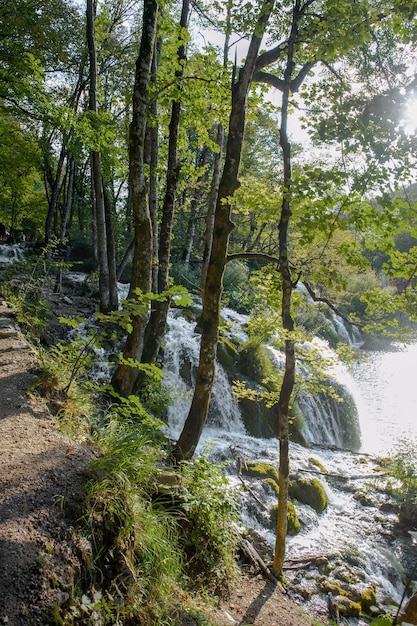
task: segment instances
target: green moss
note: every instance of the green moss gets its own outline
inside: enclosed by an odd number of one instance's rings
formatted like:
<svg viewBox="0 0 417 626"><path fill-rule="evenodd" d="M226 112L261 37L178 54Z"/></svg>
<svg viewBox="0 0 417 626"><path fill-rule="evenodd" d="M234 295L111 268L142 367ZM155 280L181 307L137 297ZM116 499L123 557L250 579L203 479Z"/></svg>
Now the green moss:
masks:
<svg viewBox="0 0 417 626"><path fill-rule="evenodd" d="M362 608L360 603L354 601L342 596L338 596L335 600L335 604L336 604L340 614L345 617L359 617L361 613Z"/></svg>
<svg viewBox="0 0 417 626"><path fill-rule="evenodd" d="M299 501L312 507L318 514L325 510L328 504L328 500L327 495L320 481L316 478L310 479L300 479L295 482L290 483L289 490L289 495Z"/></svg>
<svg viewBox="0 0 417 626"><path fill-rule="evenodd" d="M262 384L266 378L276 373L272 365L270 355L267 349L262 345L258 343L249 341L240 349L237 364L238 370L243 374L257 383Z"/></svg>
<svg viewBox="0 0 417 626"><path fill-rule="evenodd" d="M325 474L327 473L326 469L322 464L320 461L313 457L310 457L309 460L310 463L318 468L319 471Z"/></svg>
<svg viewBox="0 0 417 626"><path fill-rule="evenodd" d="M268 478L274 480L278 484L279 479L278 476L278 472L275 466L271 464L267 463L261 463L249 461L244 464L242 468L242 472L246 475L261 479L266 479Z"/></svg>
<svg viewBox="0 0 417 626"><path fill-rule="evenodd" d="M326 578L322 580L320 586L320 590L324 593L330 593L334 596L345 596L349 594L343 589L338 581L332 580Z"/></svg>
<svg viewBox="0 0 417 626"><path fill-rule="evenodd" d="M288 523L287 532L288 534L293 535L297 534L301 529L301 525L294 505L291 501L287 501L287 525Z"/></svg>
<svg viewBox="0 0 417 626"><path fill-rule="evenodd" d="M363 591L358 599L364 611L368 611L371 606L377 606L377 600L375 588L376 587L372 586Z"/></svg>
<svg viewBox="0 0 417 626"><path fill-rule="evenodd" d="M298 533L301 529L301 525L294 505L291 501L287 501L287 534L294 535ZM277 518L278 505L274 505L270 511L271 520L274 525L276 524Z"/></svg>
<svg viewBox="0 0 417 626"><path fill-rule="evenodd" d="M278 484L275 479L271 478L267 478L264 482L272 487L277 497L279 494L279 488Z"/></svg>

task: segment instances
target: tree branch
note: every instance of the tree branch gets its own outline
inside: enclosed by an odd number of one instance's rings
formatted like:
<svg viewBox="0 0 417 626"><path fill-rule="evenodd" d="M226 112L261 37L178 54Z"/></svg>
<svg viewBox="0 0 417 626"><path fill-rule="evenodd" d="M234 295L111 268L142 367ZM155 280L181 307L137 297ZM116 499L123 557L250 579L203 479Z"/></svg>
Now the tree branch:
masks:
<svg viewBox="0 0 417 626"><path fill-rule="evenodd" d="M317 295L311 286L305 279L301 281L305 287L310 296L314 302L321 302L325 304L337 315L341 318L347 323L352 326L362 327L363 323L353 321L347 316L342 313L328 298L317 296Z"/></svg>

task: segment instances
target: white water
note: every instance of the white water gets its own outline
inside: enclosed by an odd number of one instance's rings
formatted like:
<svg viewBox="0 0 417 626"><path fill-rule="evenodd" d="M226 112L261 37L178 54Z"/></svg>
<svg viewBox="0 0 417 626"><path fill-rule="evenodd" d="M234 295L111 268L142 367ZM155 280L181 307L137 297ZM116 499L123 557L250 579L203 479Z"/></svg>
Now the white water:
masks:
<svg viewBox="0 0 417 626"><path fill-rule="evenodd" d="M402 591L402 581L389 561L382 553L384 533L389 535L390 514L378 514L377 509L362 506L353 496L366 479L357 480L355 475L369 473L370 467L364 467L356 455L320 449L310 450L291 444L291 474L312 469L308 459L313 456L321 462L328 472L350 477L352 489L351 493L333 481L329 483L322 481L329 497L329 508L319 516L307 506L296 504L303 528L297 536L288 538L288 558L297 558L338 553L344 562L347 554L357 555L365 586L374 583L389 597L398 601ZM362 434L362 449L367 452L382 453L391 449L402 432L415 439L417 432L417 395L414 391L414 374L417 363L417 344L394 353L380 352L369 354L368 361L351 367L351 376L343 367L337 373L353 394L357 403ZM233 399L229 382L223 370L219 366L213 396L213 409L199 449L210 443L212 459L229 462L228 470L231 483L240 487L233 461L242 458L264 460L274 464L278 464L278 445L275 439L255 439L245 434L237 404ZM195 366L198 359L199 337L194 331L194 325L174 313L169 320L170 329L165 342L165 366L166 380L174 391L175 399L169 414L170 432L174 439L178 435L189 408ZM273 531L268 529L266 515L258 510L249 495L245 494L242 509L242 521L261 532L273 544ZM244 316L225 312L232 332L239 332L244 339ZM259 493L266 505L272 505L276 499L273 493L266 494L259 485ZM401 547L390 545L393 551L401 552ZM321 419L319 409L313 419ZM301 576L307 578L303 569ZM185 381L188 375L190 385Z"/></svg>
<svg viewBox="0 0 417 626"><path fill-rule="evenodd" d="M379 601L389 603L393 600L399 602L403 587L402 581L391 561L383 551L388 548L400 560L403 548L400 542L389 539L395 519L395 514L379 514L377 507L364 506L353 496L360 491L369 489L369 475L374 472L374 465L370 459L366 465L359 455L317 448L307 449L291 443L291 476L317 476L309 460L312 456L319 460L329 473L344 476L347 480L326 481L320 477L329 499L329 507L319 516L310 507L297 503L296 508L302 524L301 533L287 540L287 556L291 559L322 556L328 557L337 568L358 579L357 584L364 587L374 583L379 591ZM417 400L413 393L413 376L417 362L417 345L393 353L381 352L368 354L368 359L348 370L342 366L333 368L338 380L348 388L357 403L362 434L362 451L381 454L391 448L402 431L413 437L417 434L416 414ZM241 421L237 404L233 401L230 384L220 366L213 394L213 409L199 447L200 452L208 444L212 461L227 462L230 483L239 489L240 483L236 471L236 462L240 459L254 459L278 465L278 445L275 439L256 439L245 434ZM170 432L174 439L178 436L191 401L192 387L181 378L184 373L193 380L192 372L198 361L199 337L194 331L194 326L180 316L172 316L165 345L165 363L166 381L175 391L177 399L170 408L169 418ZM260 509L250 495L244 494L241 515L244 524L258 531L273 545L274 533L270 526L269 515ZM251 487L268 507L275 503L276 497L273 492L267 493L261 483L252 480ZM308 419L323 422L323 407L317 406ZM305 585L307 578L297 581L297 576L289 572L286 577L297 585ZM233 320L239 333L243 332L244 318L238 317ZM313 422L306 430L321 432ZM340 443L335 432L334 444ZM364 623L351 620L351 624ZM302 578L307 574L303 569Z"/></svg>

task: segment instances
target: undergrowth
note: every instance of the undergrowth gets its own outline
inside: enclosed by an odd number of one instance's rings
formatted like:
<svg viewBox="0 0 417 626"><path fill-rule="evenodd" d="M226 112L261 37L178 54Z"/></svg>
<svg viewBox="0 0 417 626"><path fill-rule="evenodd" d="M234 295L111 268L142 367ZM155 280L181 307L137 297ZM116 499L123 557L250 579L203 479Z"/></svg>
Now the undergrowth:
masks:
<svg viewBox="0 0 417 626"><path fill-rule="evenodd" d="M66 626L77 624L111 625L116 624L155 626L182 624L184 615L190 615L201 626L211 624L206 614L207 598L220 594L228 588L236 574L237 535L234 527L237 505L221 468L214 467L205 455L174 468L169 465L170 443L165 436L165 424L148 410L150 396L154 397L155 414L161 411L161 399L157 403L158 377L150 378L145 399L147 406L136 396L124 399L102 387L100 391L88 382L88 371L94 360L86 354L81 363L78 356L84 345L76 341L67 345L58 344L51 349L41 351L40 375L37 388L47 399L50 407L55 407L58 420L65 432L75 438L89 441L101 452L89 469L90 479L86 487L76 528L82 563L82 570L75 593L64 607L57 607L49 614L48 623ZM163 395L162 406L169 400Z"/></svg>

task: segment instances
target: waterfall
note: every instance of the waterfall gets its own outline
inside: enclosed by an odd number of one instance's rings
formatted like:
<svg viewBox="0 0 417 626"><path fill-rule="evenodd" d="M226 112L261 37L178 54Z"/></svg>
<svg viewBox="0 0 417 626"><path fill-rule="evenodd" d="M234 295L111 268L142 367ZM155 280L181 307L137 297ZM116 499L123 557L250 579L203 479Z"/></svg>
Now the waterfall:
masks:
<svg viewBox="0 0 417 626"><path fill-rule="evenodd" d="M26 244L18 243L20 244L10 244L4 243L0 245L0 263L15 263L20 262L24 260L26 248Z"/></svg>
<svg viewBox="0 0 417 626"><path fill-rule="evenodd" d="M331 325L333 331L343 342L352 347L357 348L364 344L359 330L357 326L350 325L346 322L338 315L334 312L329 310L330 317L326 318L327 322Z"/></svg>
<svg viewBox="0 0 417 626"><path fill-rule="evenodd" d="M329 389L329 393L322 392L312 395L302 390L296 397L296 404L302 415L302 434L308 444L352 450L359 449L360 439L357 413L352 399L343 384L335 379L330 383L334 390ZM189 321L183 317L180 309L173 309L170 313L168 321L168 331L165 338L164 361L164 380L170 388L173 400L168 411L168 424L173 437L178 436L190 407L199 357L200 335L195 331L196 323ZM226 371L218 362L208 418L208 427L229 432L242 433L245 429L238 401L233 395L232 386ZM233 337L235 333L241 340L245 340L244 325L248 318L227 310L223 314L228 326L227 333ZM277 369L282 369L284 362L283 354L269 346ZM325 342L320 342L323 358L329 359L330 350ZM335 390L340 400L333 397ZM338 358L332 351L333 359Z"/></svg>
<svg viewBox="0 0 417 626"><path fill-rule="evenodd" d="M174 437L178 435L182 427L190 407L199 358L200 334L195 332L196 323L187 321L178 310L173 309L170 314L168 321L168 331L165 338L164 349L164 380L170 388L173 400L168 409L168 422L170 430ZM232 392L231 384L223 367L217 363L215 380L212 393L207 426L213 428L235 433L245 433L238 404Z"/></svg>

